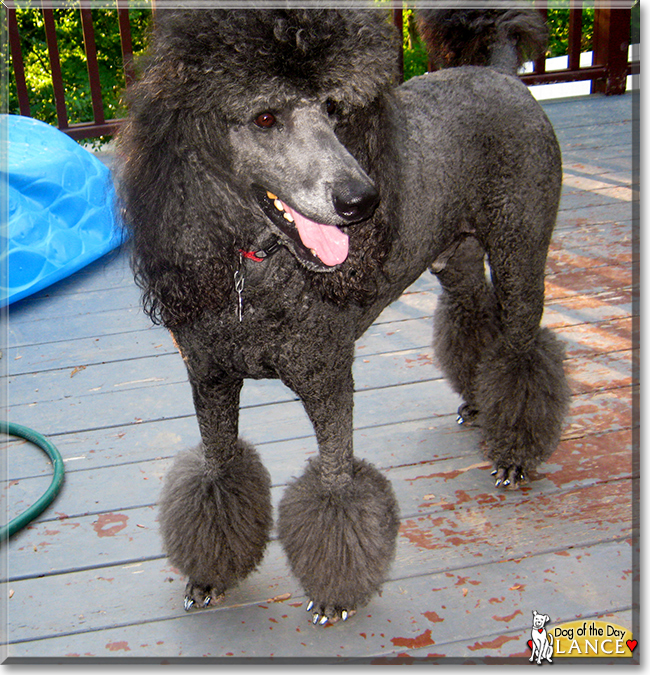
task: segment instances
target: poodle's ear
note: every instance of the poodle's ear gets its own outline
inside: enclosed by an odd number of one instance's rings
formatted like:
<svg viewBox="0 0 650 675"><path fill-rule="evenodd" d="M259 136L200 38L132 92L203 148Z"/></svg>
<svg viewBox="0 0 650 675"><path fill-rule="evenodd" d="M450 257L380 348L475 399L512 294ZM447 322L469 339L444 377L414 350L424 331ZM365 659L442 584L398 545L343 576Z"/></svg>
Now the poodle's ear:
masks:
<svg viewBox="0 0 650 675"><path fill-rule="evenodd" d="M137 235L134 235L132 262L136 282L142 290L143 309L153 322L170 327L178 326L191 321L207 309L219 310L226 304L233 285L233 266L216 254L199 255L169 246L161 245L155 253L143 254L144 247L136 245Z"/></svg>
<svg viewBox="0 0 650 675"><path fill-rule="evenodd" d="M228 195L222 182L206 164L201 154L205 151L195 139L190 140L184 136L192 133L189 120L179 120L162 135L160 128L133 117L119 135L120 153L116 175L123 223L131 237L133 267L137 282L143 290L143 307L153 321L170 327L191 321L206 309L219 309L226 303L233 286L233 274L238 255L236 237L228 223L227 213Z"/></svg>

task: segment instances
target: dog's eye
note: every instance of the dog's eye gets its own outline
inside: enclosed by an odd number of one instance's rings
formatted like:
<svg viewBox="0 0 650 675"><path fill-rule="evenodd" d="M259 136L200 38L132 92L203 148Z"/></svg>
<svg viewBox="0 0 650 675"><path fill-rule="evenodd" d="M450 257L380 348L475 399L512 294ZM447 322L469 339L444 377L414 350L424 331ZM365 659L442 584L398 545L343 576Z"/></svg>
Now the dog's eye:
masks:
<svg viewBox="0 0 650 675"><path fill-rule="evenodd" d="M331 99L326 100L326 111L328 115L332 115L336 113L337 109L336 103Z"/></svg>
<svg viewBox="0 0 650 675"><path fill-rule="evenodd" d="M255 125L261 128L270 128L276 124L276 118L271 112L265 112L260 114L256 117L254 121Z"/></svg>

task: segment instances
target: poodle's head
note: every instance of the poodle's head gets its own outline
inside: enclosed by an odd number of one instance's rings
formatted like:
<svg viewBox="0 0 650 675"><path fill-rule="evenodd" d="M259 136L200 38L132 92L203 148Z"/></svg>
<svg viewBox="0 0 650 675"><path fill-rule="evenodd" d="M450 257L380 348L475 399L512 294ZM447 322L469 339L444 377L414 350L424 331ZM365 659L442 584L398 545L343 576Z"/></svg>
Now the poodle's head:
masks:
<svg viewBox="0 0 650 675"><path fill-rule="evenodd" d="M371 216L379 200L378 190L367 172L370 164L366 147L347 147L341 143L346 127L356 127L354 137L366 137L362 130L374 113L373 106L396 83L395 33L384 12L373 10L248 10L178 11L159 13L151 61L145 79L155 83L156 106L175 110L184 109L195 120L201 120L206 138L203 145L213 156L205 161L222 171L228 166L227 183L261 209L270 231L311 271L331 271L347 259L349 247L348 227Z"/></svg>
<svg viewBox="0 0 650 675"><path fill-rule="evenodd" d="M312 283L331 299L367 301L375 290L373 278L390 246L386 198L377 206L393 160L387 146L386 115L397 79L399 37L385 10L215 9L211 10L158 10L151 45L138 83L129 91L130 119L122 131L121 190L126 225L134 235L136 271L154 306L187 305L188 286L206 284L213 308L224 302L232 288L232 270L240 250L265 243L273 233L309 272L323 272ZM190 293L205 303L202 290Z"/></svg>

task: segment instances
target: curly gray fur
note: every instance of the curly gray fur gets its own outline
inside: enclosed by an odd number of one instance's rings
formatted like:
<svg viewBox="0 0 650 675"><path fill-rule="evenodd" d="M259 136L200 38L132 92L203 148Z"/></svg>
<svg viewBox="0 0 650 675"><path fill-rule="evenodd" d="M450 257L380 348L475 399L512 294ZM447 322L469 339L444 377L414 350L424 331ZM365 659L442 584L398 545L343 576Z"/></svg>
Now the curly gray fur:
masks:
<svg viewBox="0 0 650 675"><path fill-rule="evenodd" d="M310 461L303 475L290 484L286 490L279 508L278 533L293 573L301 582L307 594L316 605L331 610L353 610L366 604L386 579L389 567L395 553L395 546L399 523L398 505L389 481L371 465L363 460L355 459L352 477L346 485L334 490L325 489L321 476L322 466L317 458Z"/></svg>
<svg viewBox="0 0 650 675"><path fill-rule="evenodd" d="M563 419L568 409L570 394L563 367L564 347L548 328L539 329L533 342L528 349L513 351L504 339L499 339L483 352L476 379L476 400L479 413L478 421L487 441L487 457L497 465L520 467L525 474L549 458L560 440L561 426L557 422Z"/></svg>
<svg viewBox="0 0 650 675"><path fill-rule="evenodd" d="M299 396L314 427L320 455L288 489L280 509L280 535L294 572L327 617L360 606L381 588L393 555L398 524L397 506L388 482L374 469L353 457L354 343L385 308L429 267L438 274L443 288L435 336L436 352L453 386L476 408L497 472L516 478L548 456L560 434L566 394L561 351L540 325L544 299L544 267L561 191L561 155L551 124L521 81L492 68L462 66L396 83L400 38L385 10L218 9L158 11L152 47L139 82L129 91L130 118L120 135L118 185L125 226L132 236L134 272L150 317L171 329L187 366L202 442L200 449L181 455L166 479L161 502L161 529L171 562L189 576L186 604L199 603L235 584L260 562L271 524L269 479L253 449L238 439L240 394L245 378L279 378ZM513 52L512 34L502 15L494 32L502 53ZM278 251L262 261L252 262L240 252L257 250L273 237ZM305 241L287 207L321 233L317 243ZM345 254L328 259L323 243ZM490 262L491 282L485 280L483 256ZM243 289L235 290L235 272L246 281Z"/></svg>
<svg viewBox="0 0 650 675"><path fill-rule="evenodd" d="M209 469L201 446L178 455L166 476L160 499L159 522L165 550L171 563L184 571L195 585L204 587L217 596L253 571L261 561L273 523L270 493L270 478L254 449L240 441L232 459L218 470Z"/></svg>

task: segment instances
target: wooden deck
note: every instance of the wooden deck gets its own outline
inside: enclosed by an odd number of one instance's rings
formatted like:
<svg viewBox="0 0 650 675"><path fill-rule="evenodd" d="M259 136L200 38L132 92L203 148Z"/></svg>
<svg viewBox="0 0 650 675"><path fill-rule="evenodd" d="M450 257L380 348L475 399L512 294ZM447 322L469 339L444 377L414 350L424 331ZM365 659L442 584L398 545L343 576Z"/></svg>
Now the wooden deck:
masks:
<svg viewBox="0 0 650 675"><path fill-rule="evenodd" d="M400 504L402 521L397 556L382 594L349 621L322 628L311 626L302 592L274 538L259 569L214 608L186 613L181 602L185 581L162 554L155 507L163 476L174 453L199 441L185 368L166 331L151 326L139 309L139 298L124 253L107 257L69 279L11 308L2 360L8 375L8 419L48 434L65 457L66 475L62 492L46 513L7 543L4 597L8 630L6 657L15 662L77 658L168 661L219 658L234 663L239 659L389 662L435 661L472 663L494 660L527 663L532 610L549 614L552 625L578 618L602 618L638 633L638 520L638 440L632 347L638 294L634 265L635 210L633 96L600 96L544 103L564 150L565 190L548 266L545 324L554 328L565 342L573 403L560 447L527 487L517 492L496 491L480 449L478 432L456 425L457 400L433 363L430 325L438 291L436 280L427 273L381 316L357 345L355 452L379 466L392 481ZM299 401L278 382L249 382L244 386L242 436L255 443L271 473L276 507L286 481L297 475L317 446ZM34 501L49 485L50 466L40 451L16 441L7 444L7 479L2 491L11 518Z"/></svg>

